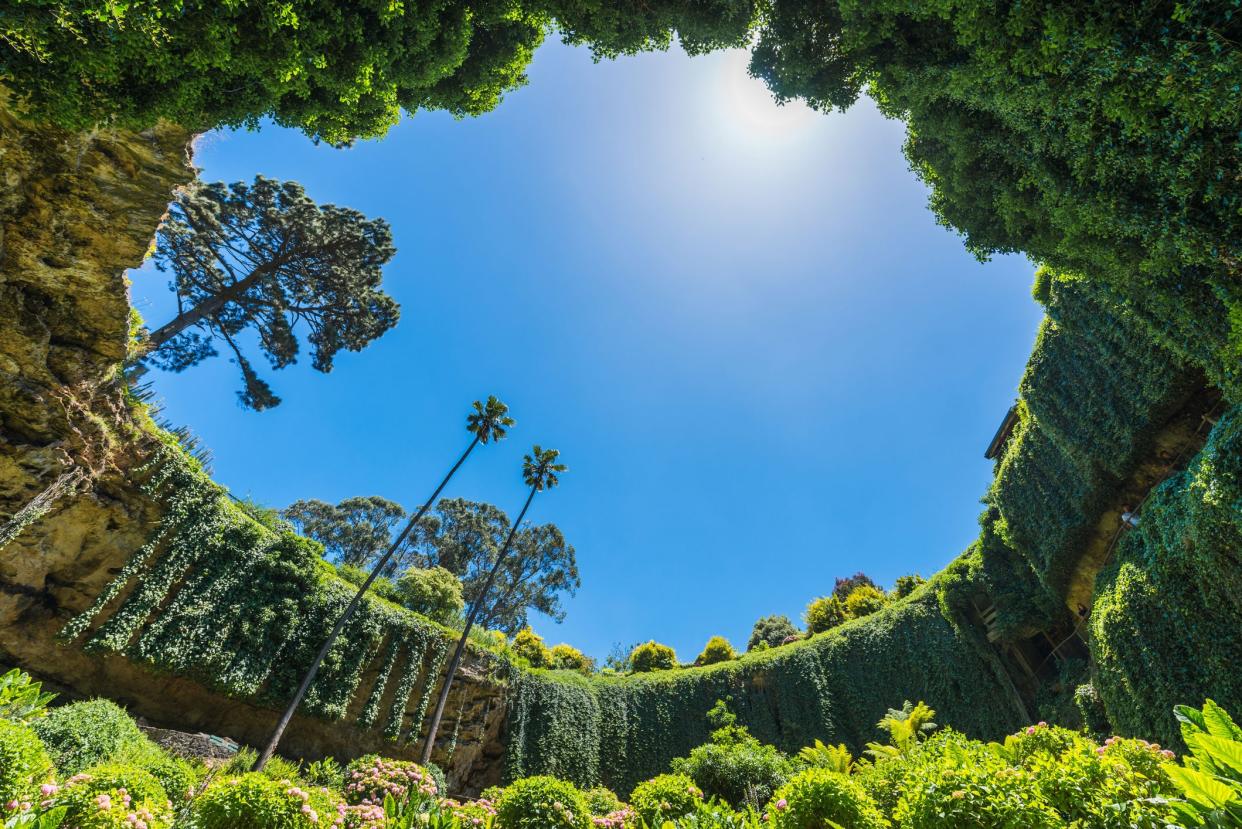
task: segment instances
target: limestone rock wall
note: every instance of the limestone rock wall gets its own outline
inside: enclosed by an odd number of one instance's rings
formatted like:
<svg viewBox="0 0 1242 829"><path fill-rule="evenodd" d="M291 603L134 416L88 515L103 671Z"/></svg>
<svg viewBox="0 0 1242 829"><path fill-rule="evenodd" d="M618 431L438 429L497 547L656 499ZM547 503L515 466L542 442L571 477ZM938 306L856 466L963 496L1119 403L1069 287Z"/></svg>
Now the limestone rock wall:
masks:
<svg viewBox="0 0 1242 829"><path fill-rule="evenodd" d="M244 744L261 745L277 717L276 710L221 694L183 677L157 672L116 653L91 653L56 641L68 620L85 610L159 526L163 504L141 491L139 467L156 446L151 433L135 426L114 373L127 352L129 317L125 270L140 265L175 188L193 179L189 133L170 125L135 134L118 131L73 134L25 123L4 107L0 96L0 527L67 470L80 469L87 479L0 549L0 659L23 668L76 696L108 696L156 726L221 734ZM473 792L500 781L503 753L500 738L505 713L504 684L469 658L450 700L446 725L434 756L446 769L454 792ZM379 750L390 756L414 756L417 742L392 745L377 732L357 729L347 717L336 722L299 715L287 731L281 751L291 757L352 756Z"/></svg>

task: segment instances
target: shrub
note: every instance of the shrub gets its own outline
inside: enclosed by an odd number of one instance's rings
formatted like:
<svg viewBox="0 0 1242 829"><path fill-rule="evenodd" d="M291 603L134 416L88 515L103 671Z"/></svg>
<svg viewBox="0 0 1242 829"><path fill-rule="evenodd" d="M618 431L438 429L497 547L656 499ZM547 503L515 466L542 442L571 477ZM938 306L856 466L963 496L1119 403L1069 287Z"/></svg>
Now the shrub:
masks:
<svg viewBox="0 0 1242 829"><path fill-rule="evenodd" d="M707 643L695 662L696 665L709 665L732 660L737 658L737 654L728 640L721 636L714 636Z"/></svg>
<svg viewBox="0 0 1242 829"><path fill-rule="evenodd" d="M448 791L448 787L446 777L444 772L439 766L434 763L427 763L424 767L425 771L430 775L436 787L437 793L442 796L447 795Z"/></svg>
<svg viewBox="0 0 1242 829"><path fill-rule="evenodd" d="M860 587L865 586L878 590L878 585L868 576L860 571L849 577L838 577L835 581L834 587L832 595L843 601L853 592Z"/></svg>
<svg viewBox="0 0 1242 829"><path fill-rule="evenodd" d="M843 602L835 596L827 596L814 599L808 605L804 614L804 620L807 626L808 633L813 634L820 633L840 625L848 619Z"/></svg>
<svg viewBox="0 0 1242 829"><path fill-rule="evenodd" d="M41 693L41 683L33 682L28 674L15 668L0 676L0 719L26 724L46 716L46 706L56 695Z"/></svg>
<svg viewBox="0 0 1242 829"><path fill-rule="evenodd" d="M673 759L672 771L690 777L707 797L719 798L734 806L750 805L757 809L770 798L773 792L787 780L794 771L792 761L773 746L763 744L744 727L737 724L737 717L729 709L725 701L719 699L706 716L713 729L710 743L693 748L688 757Z"/></svg>
<svg viewBox="0 0 1242 829"><path fill-rule="evenodd" d="M887 600L883 592L874 586L862 585L855 588L844 600L844 606L847 616L852 619L861 618L876 612L882 608Z"/></svg>
<svg viewBox="0 0 1242 829"><path fill-rule="evenodd" d="M497 822L500 829L554 829L558 827L568 827L572 829L590 829L592 822L584 795L572 784L549 776L536 776L518 780L506 788L496 805Z"/></svg>
<svg viewBox="0 0 1242 829"><path fill-rule="evenodd" d="M135 829L140 822L150 829L165 829L173 825L173 814L167 794L157 779L150 772L132 765L112 763L98 766L69 778L63 787L52 793L52 807L66 807L64 826L74 829Z"/></svg>
<svg viewBox="0 0 1242 829"><path fill-rule="evenodd" d="M799 631L788 617L784 615L770 615L761 618L755 622L747 646L748 651L755 650L762 644L772 647L780 646L788 637L798 635Z"/></svg>
<svg viewBox="0 0 1242 829"><path fill-rule="evenodd" d="M383 804L386 795L391 795L396 802L403 807L414 806L433 800L440 793L431 773L414 762L389 759L369 754L347 765L343 793L348 804Z"/></svg>
<svg viewBox="0 0 1242 829"><path fill-rule="evenodd" d="M326 786L333 789L342 790L345 784L345 769L332 757L327 757L320 760L314 761L308 764L302 775L303 779L308 783L314 786Z"/></svg>
<svg viewBox="0 0 1242 829"><path fill-rule="evenodd" d="M630 655L630 664L633 672L638 673L672 669L678 666L675 652L671 647L652 641L635 646Z"/></svg>
<svg viewBox="0 0 1242 829"><path fill-rule="evenodd" d="M588 810L594 816L605 816L622 809L624 805L613 791L603 786L597 786L586 791L584 795Z"/></svg>
<svg viewBox="0 0 1242 829"><path fill-rule="evenodd" d="M542 638L527 627L520 630L513 638L513 651L528 662L532 668L549 668L553 666L553 657L551 651L546 647Z"/></svg>
<svg viewBox="0 0 1242 829"><path fill-rule="evenodd" d="M900 599L913 593L916 588L927 582L924 578L917 574L902 575L896 579L892 593L895 599Z"/></svg>
<svg viewBox="0 0 1242 829"><path fill-rule="evenodd" d="M342 562L336 565L336 571L340 577L356 587L360 587L370 575L370 570L356 565ZM378 576L371 584L368 591L381 598L397 603L402 603L397 587L388 577Z"/></svg>
<svg viewBox="0 0 1242 829"><path fill-rule="evenodd" d="M552 666L557 669L568 670L573 670L588 676L594 672L595 662L577 649L570 645L562 643L552 647L551 652Z"/></svg>
<svg viewBox="0 0 1242 829"><path fill-rule="evenodd" d="M665 820L673 820L692 813L703 798L702 792L691 778L683 774L663 774L637 785L630 796L630 805L649 826L661 826Z"/></svg>
<svg viewBox="0 0 1242 829"><path fill-rule="evenodd" d="M329 826L345 811L345 806L325 788L304 789L287 781L277 781L258 773L249 773L244 775L220 780L212 784L192 802L191 811L194 829L316 829Z"/></svg>
<svg viewBox="0 0 1242 829"><path fill-rule="evenodd" d="M71 775L110 759L123 749L142 742L146 739L129 715L113 702L103 699L94 699L53 709L48 716L33 723L34 728L47 747L59 771L65 775Z"/></svg>
<svg viewBox="0 0 1242 829"><path fill-rule="evenodd" d="M803 771L777 790L767 811L773 829L817 829L835 824L852 829L880 829L889 825L876 805L859 785L846 776L829 770L816 768Z"/></svg>
<svg viewBox="0 0 1242 829"><path fill-rule="evenodd" d="M460 615L464 607L461 581L453 573L439 566L425 569L411 568L401 575L396 586L397 600L408 608L443 624L448 624Z"/></svg>
<svg viewBox="0 0 1242 829"><path fill-rule="evenodd" d="M33 730L22 724L0 719L0 803L35 801L39 785L51 780L53 770L52 762L43 744Z"/></svg>
<svg viewBox="0 0 1242 829"><path fill-rule="evenodd" d="M171 801L176 805L190 798L204 775L205 767L198 766L183 758L172 756L146 737L141 741L126 744L114 754L110 761L117 764L143 769L155 777Z"/></svg>

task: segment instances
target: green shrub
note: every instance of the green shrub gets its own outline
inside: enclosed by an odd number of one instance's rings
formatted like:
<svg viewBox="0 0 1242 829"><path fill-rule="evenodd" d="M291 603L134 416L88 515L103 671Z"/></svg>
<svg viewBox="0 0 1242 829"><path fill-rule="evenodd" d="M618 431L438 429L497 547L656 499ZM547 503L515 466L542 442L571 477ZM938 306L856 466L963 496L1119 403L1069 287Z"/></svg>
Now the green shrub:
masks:
<svg viewBox="0 0 1242 829"><path fill-rule="evenodd" d="M573 784L547 776L536 776L519 780L508 786L496 804L497 824L501 829L555 829L560 826L569 829L589 829L592 825L591 816L584 796Z"/></svg>
<svg viewBox="0 0 1242 829"><path fill-rule="evenodd" d="M444 772L439 766L434 763L429 763L424 766L425 771L430 775L436 787L437 793L441 796L447 796L448 792L448 787L446 777Z"/></svg>
<svg viewBox="0 0 1242 829"><path fill-rule="evenodd" d="M620 810L624 805L613 791L603 786L598 786L585 791L584 795L588 810L594 816L604 816Z"/></svg>
<svg viewBox="0 0 1242 829"><path fill-rule="evenodd" d="M917 574L910 574L898 577L895 581L892 594L895 599L901 599L913 593L915 589L926 583L926 580L921 576Z"/></svg>
<svg viewBox="0 0 1242 829"><path fill-rule="evenodd" d="M385 758L373 754L356 759L347 766L345 774L344 797L349 804L383 804L386 795L391 795L398 805L405 807L414 806L434 800L439 793L435 779L429 771L416 763Z"/></svg>
<svg viewBox="0 0 1242 829"><path fill-rule="evenodd" d="M638 673L673 669L678 665L675 652L671 647L652 641L635 646L630 656L631 671Z"/></svg>
<svg viewBox="0 0 1242 829"><path fill-rule="evenodd" d="M778 647L789 638L798 636L800 632L787 616L777 614L763 617L756 621L747 644L747 651L756 650L761 644L771 647Z"/></svg>
<svg viewBox="0 0 1242 829"><path fill-rule="evenodd" d="M144 769L157 779L170 800L177 806L189 798L205 776L206 768L179 757L172 756L148 738L138 742L127 743L111 757L109 762Z"/></svg>
<svg viewBox="0 0 1242 829"><path fill-rule="evenodd" d="M0 719L0 805L15 801L22 802L34 802L38 800L39 786L51 780L54 771L52 762L42 742L32 729L19 723Z"/></svg>
<svg viewBox="0 0 1242 829"><path fill-rule="evenodd" d="M399 602L410 609L441 623L448 624L460 616L464 607L461 581L450 571L441 567L411 568L401 575L396 586L396 597Z"/></svg>
<svg viewBox="0 0 1242 829"><path fill-rule="evenodd" d="M630 805L649 826L661 826L665 820L673 820L693 812L703 796L702 792L691 778L683 774L663 774L637 785L629 797Z"/></svg>
<svg viewBox="0 0 1242 829"><path fill-rule="evenodd" d="M587 676L594 672L595 664L593 660L571 645L562 643L551 647L551 655L552 667L563 670L573 670Z"/></svg>
<svg viewBox="0 0 1242 829"><path fill-rule="evenodd" d="M844 605L836 596L827 596L814 599L808 605L804 614L804 620L809 634L821 633L841 624L848 619Z"/></svg>
<svg viewBox="0 0 1242 829"><path fill-rule="evenodd" d="M107 761L126 748L142 742L146 739L131 717L120 707L105 698L74 703L53 709L46 717L32 724L43 741L62 775L73 775L91 766Z"/></svg>
<svg viewBox="0 0 1242 829"><path fill-rule="evenodd" d="M773 746L764 744L750 734L747 728L737 724L737 717L723 700L718 700L706 716L713 729L710 742L693 748L687 757L672 760L672 771L689 777L707 798L717 798L737 807L747 804L757 809L763 805L771 796L794 772L793 762Z"/></svg>
<svg viewBox="0 0 1242 829"><path fill-rule="evenodd" d="M886 604L887 599L883 592L874 586L866 585L860 585L847 595L844 601L845 614L852 619L861 618L876 612Z"/></svg>
<svg viewBox="0 0 1242 829"><path fill-rule="evenodd" d="M343 579L356 587L360 587L370 575L370 570L353 564L343 562L335 565L338 575ZM390 578L379 576L370 585L369 592L377 596L396 603L402 603L401 597L397 587Z"/></svg>
<svg viewBox="0 0 1242 829"><path fill-rule="evenodd" d="M697 658L695 664L700 666L709 665L732 660L737 658L737 654L728 640L721 636L713 636L706 644L703 650Z"/></svg>
<svg viewBox="0 0 1242 829"><path fill-rule="evenodd" d="M0 719L27 724L46 715L46 707L56 694L41 693L41 683L33 682L28 674L13 668L0 677Z"/></svg>
<svg viewBox="0 0 1242 829"><path fill-rule="evenodd" d="M862 788L847 776L824 769L808 769L798 774L776 791L767 811L773 829L818 829L835 824L852 829L881 829L889 825L876 805Z"/></svg>
<svg viewBox="0 0 1242 829"><path fill-rule="evenodd" d="M553 656L541 637L534 633L532 629L526 627L519 631L514 637L512 646L514 653L528 662L532 668L553 668Z"/></svg>
<svg viewBox="0 0 1242 829"><path fill-rule="evenodd" d="M327 757L308 764L302 774L303 779L312 786L326 786L333 789L342 790L345 784L345 769L332 757Z"/></svg>
<svg viewBox="0 0 1242 829"><path fill-rule="evenodd" d="M1242 768L1238 758L1242 755L1242 730L1225 710L1209 698L1201 710L1179 705L1175 712L1181 727L1183 740L1189 747L1190 755L1186 757L1184 766L1169 765L1165 768L1184 801L1174 804L1174 809L1188 826L1224 827L1242 825Z"/></svg>
<svg viewBox="0 0 1242 829"><path fill-rule="evenodd" d="M194 829L318 829L329 826L345 808L327 788L305 789L287 781L277 781L257 773L249 773L238 777L225 778L213 783L192 802L191 812Z"/></svg>
<svg viewBox="0 0 1242 829"><path fill-rule="evenodd" d="M64 826L74 829L134 829L140 820L149 829L165 829L173 825L173 814L167 794L157 779L150 772L135 766L110 763L97 766L71 777L52 797L53 806L66 807Z"/></svg>

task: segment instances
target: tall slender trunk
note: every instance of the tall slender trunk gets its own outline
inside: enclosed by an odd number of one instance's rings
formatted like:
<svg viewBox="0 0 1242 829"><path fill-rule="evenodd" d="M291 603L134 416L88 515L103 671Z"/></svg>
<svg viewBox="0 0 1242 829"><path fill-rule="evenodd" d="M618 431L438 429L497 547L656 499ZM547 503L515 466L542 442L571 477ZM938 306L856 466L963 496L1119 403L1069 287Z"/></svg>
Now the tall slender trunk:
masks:
<svg viewBox="0 0 1242 829"><path fill-rule="evenodd" d="M480 592L472 603L463 631L459 639L447 672L429 725L427 737L422 750L420 762L425 765L430 762L435 740L443 715L452 683L461 661L467 642L469 634L495 579L537 490L533 485L527 499L516 520L512 525L504 546L497 557Z"/></svg>
<svg viewBox="0 0 1242 829"><path fill-rule="evenodd" d="M326 656L360 603L364 595L392 556L438 498L440 494L480 441L477 433L472 441L429 498L418 510L373 568L367 578L359 588L337 621L302 680L294 696L283 713L267 745L255 763L254 770L260 771L273 755L285 730L308 690Z"/></svg>
<svg viewBox="0 0 1242 829"><path fill-rule="evenodd" d="M155 350L187 328L194 325L223 308L227 303L241 296L263 278L278 268L284 262L269 262L258 266L246 277L224 288L216 294L177 316L147 336L151 349Z"/></svg>

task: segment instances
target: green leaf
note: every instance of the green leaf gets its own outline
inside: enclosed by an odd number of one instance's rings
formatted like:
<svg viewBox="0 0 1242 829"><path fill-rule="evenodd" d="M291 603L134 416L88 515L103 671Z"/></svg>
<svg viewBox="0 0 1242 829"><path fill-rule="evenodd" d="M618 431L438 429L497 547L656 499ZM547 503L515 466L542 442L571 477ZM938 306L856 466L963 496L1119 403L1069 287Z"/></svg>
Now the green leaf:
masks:
<svg viewBox="0 0 1242 829"><path fill-rule="evenodd" d="M1235 789L1211 776L1189 768L1169 765L1166 770L1173 782L1191 802L1211 808L1219 808L1238 798L1239 794Z"/></svg>
<svg viewBox="0 0 1242 829"><path fill-rule="evenodd" d="M1233 740L1225 739L1206 733L1194 735L1193 743L1188 743L1192 748L1196 760L1201 760L1200 753L1206 754L1218 767L1223 766L1237 774L1242 774L1242 743Z"/></svg>
<svg viewBox="0 0 1242 829"><path fill-rule="evenodd" d="M1209 698L1204 704L1203 715L1206 731L1213 736L1228 740L1242 740L1242 730L1234 722L1230 716L1225 710Z"/></svg>

